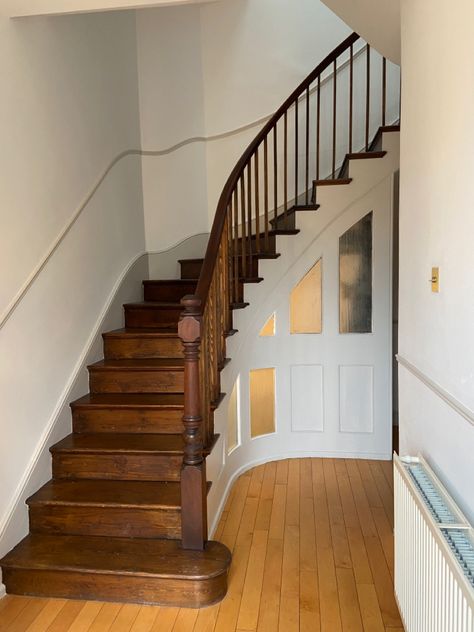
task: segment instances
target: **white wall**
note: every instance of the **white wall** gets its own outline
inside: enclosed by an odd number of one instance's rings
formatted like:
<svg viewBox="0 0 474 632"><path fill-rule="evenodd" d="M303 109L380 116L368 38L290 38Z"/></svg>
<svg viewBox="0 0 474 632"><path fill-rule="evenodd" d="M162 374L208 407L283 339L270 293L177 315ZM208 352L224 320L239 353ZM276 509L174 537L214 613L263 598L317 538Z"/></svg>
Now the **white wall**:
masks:
<svg viewBox="0 0 474 632"><path fill-rule="evenodd" d="M2 97L0 101L0 120L2 124L2 149L0 160L2 247L0 251L0 312L6 306L91 188L98 175L120 151L139 144L138 128L134 20L133 14L123 14L10 20L0 13L0 74L2 85Z"/></svg>
<svg viewBox="0 0 474 632"><path fill-rule="evenodd" d="M336 47L352 31L319 0L233 0L235 1L202 5L201 12L206 130L208 135L216 134L242 126L273 113L296 87L322 59ZM232 168L242 152L258 132L258 127L241 134L210 143L207 147L209 216L212 221L221 190Z"/></svg>
<svg viewBox="0 0 474 632"><path fill-rule="evenodd" d="M400 65L400 0L363 0L323 0L323 2L353 29L357 32L377 50L395 63Z"/></svg>
<svg viewBox="0 0 474 632"><path fill-rule="evenodd" d="M164 249L181 238L209 229L214 216L217 200L226 179L239 156L258 131L258 125L235 135L225 134L271 114L315 66L326 55L350 33L350 29L321 2L313 0L235 0L229 1L137 12L137 25L142 146L147 150L160 150L191 137L211 137L224 133L224 138L190 144L166 156L143 158L143 174L147 243L148 249Z"/></svg>
<svg viewBox="0 0 474 632"><path fill-rule="evenodd" d="M88 194L100 174L121 151L139 145L139 131L135 20L132 12L119 14L29 19L15 22L0 16L0 54L2 149L0 156L0 221L2 226L0 256L0 306L4 310ZM84 364L100 354L98 344L90 346L106 308L129 265L144 251L143 207L141 193L141 161L131 155L117 162L9 319L0 330L0 400L3 406L0 421L0 554L24 533L26 526L26 508L18 500L50 476L49 444L70 431L69 388L78 378L83 394L87 389ZM118 327L123 319L118 306L107 324ZM135 284L123 291L124 298L135 298L141 288Z"/></svg>
<svg viewBox="0 0 474 632"><path fill-rule="evenodd" d="M402 65L403 69L400 201L400 330L399 353L470 410L474 410L474 279L473 273L474 191L471 185L474 165L474 74L472 64L474 49L472 26L474 22L474 6L470 0L459 0L454 11L452 3L443 0L402 0ZM421 451L474 521L474 494L472 483L474 472L474 425L453 410L406 369L400 367L400 420L401 452L411 454ZM430 291L431 266L439 266L441 291L438 295ZM438 46L443 41L442 53Z"/></svg>
<svg viewBox="0 0 474 632"><path fill-rule="evenodd" d="M137 34L142 148L146 150L164 149L190 138L205 135L201 49L200 15L198 6L179 7L137 12ZM161 250L182 239L201 232L208 232L205 145L201 142L195 142L164 156L143 157L143 183L147 245L148 250Z"/></svg>

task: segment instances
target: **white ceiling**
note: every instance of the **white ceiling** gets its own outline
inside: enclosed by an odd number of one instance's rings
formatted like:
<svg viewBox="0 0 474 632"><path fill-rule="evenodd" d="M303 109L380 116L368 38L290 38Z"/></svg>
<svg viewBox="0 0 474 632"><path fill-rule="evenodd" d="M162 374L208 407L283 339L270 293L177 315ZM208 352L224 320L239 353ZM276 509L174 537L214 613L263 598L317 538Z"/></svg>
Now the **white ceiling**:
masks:
<svg viewBox="0 0 474 632"><path fill-rule="evenodd" d="M131 9L171 6L182 4L197 4L215 1L217 0L2 0L2 13L14 17L34 16L43 15L59 15L66 14Z"/></svg>
<svg viewBox="0 0 474 632"><path fill-rule="evenodd" d="M322 0L327 6L364 39L379 52L395 63L400 64L400 0Z"/></svg>

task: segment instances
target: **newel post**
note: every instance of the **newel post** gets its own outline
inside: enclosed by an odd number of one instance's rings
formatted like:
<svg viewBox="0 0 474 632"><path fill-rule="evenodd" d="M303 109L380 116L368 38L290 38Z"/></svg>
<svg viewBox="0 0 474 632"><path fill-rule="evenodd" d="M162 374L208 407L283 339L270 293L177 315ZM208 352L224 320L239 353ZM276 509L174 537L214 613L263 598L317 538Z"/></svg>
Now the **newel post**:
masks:
<svg viewBox="0 0 474 632"><path fill-rule="evenodd" d="M184 454L181 475L181 505L182 545L184 549L202 550L207 540L207 486L205 460L203 456L202 422L200 389L199 360L202 317L200 300L195 295L187 295L180 301L184 307L178 326L178 332L183 344L184 352L184 405L183 422Z"/></svg>

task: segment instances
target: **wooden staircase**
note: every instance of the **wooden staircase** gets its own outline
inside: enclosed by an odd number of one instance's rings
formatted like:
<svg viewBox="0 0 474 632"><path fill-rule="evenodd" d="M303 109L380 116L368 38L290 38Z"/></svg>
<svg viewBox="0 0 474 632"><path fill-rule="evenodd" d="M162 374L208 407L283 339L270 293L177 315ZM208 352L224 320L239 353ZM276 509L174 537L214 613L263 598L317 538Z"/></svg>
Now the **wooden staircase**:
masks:
<svg viewBox="0 0 474 632"><path fill-rule="evenodd" d="M178 335L178 320L181 312L180 297L196 288L197 278L167 281L144 281L144 302L125 306L125 328L103 334L105 358L89 367L90 393L71 404L73 432L51 448L53 478L28 500L31 533L1 561L4 583L10 593L75 598L157 603L178 606L201 607L218 601L225 595L230 554L225 545L208 541L202 551L184 550L181 545L181 504L180 475L183 459L184 360L181 341ZM204 449L204 456L211 450L216 438L212 436ZM189 262L183 262L187 274Z"/></svg>
<svg viewBox="0 0 474 632"><path fill-rule="evenodd" d="M353 33L317 66L263 127L231 172L219 201L205 258L181 260L181 280L144 280L144 302L124 304L125 328L103 334L104 359L88 367L91 392L71 404L73 432L51 448L53 478L28 500L31 533L0 562L7 591L16 594L152 603L177 606L202 607L224 598L231 555L224 545L208 540L206 458L217 439L214 432L214 411L221 400L220 373L226 364L226 339L234 333L232 311L246 307L244 288L246 283L260 283L259 260L278 258L277 236L297 234L297 212L318 212L318 187L350 185L349 166L352 160L384 158L381 143L384 132L398 131L399 127L385 125L386 64L383 59L382 125L369 143L369 92L370 50L367 46L367 109L364 151L355 154L352 147L353 45L360 37ZM332 67L337 78L337 63L341 56L350 64L350 113L348 150L342 165L336 170L336 87L333 93L334 120L332 170L328 178L320 179L319 140L319 103L321 75ZM317 142L315 170L309 148L311 95L317 95ZM294 164L289 165L288 148L288 111L295 112ZM305 134L298 134L298 111L305 112ZM294 174L294 197L288 197L288 173ZM300 158L299 138L303 139L305 159ZM282 156L279 152L279 134L284 136Z"/></svg>

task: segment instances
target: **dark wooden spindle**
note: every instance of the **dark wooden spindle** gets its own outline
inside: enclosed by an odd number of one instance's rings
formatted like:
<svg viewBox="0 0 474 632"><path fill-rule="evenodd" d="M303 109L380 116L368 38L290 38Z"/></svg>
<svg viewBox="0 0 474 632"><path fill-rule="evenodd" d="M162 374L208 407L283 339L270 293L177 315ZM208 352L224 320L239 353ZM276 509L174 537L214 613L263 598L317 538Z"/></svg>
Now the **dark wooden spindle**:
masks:
<svg viewBox="0 0 474 632"><path fill-rule="evenodd" d="M369 149L369 145L370 111L370 45L367 45L366 51L367 55L366 62L366 117L365 142L365 146L367 152Z"/></svg>
<svg viewBox="0 0 474 632"><path fill-rule="evenodd" d="M246 251L246 213L245 190L245 184L244 173L240 178L240 183L241 201L240 199L241 207L241 245L242 267L242 276L246 277L247 264Z"/></svg>
<svg viewBox="0 0 474 632"><path fill-rule="evenodd" d="M320 108L321 100L321 89L320 75L318 75L317 84L317 110L316 133L316 180L319 180L320 174L320 114L321 106Z"/></svg>
<svg viewBox="0 0 474 632"><path fill-rule="evenodd" d="M260 206L259 201L259 157L258 146L255 151L254 162L255 160L255 215L256 237L256 247L255 249L256 253L260 253L260 219L259 210Z"/></svg>
<svg viewBox="0 0 474 632"><path fill-rule="evenodd" d="M238 202L238 187L236 186L233 193L234 221L234 286L233 295L234 297L233 302L238 302L239 284L239 262L238 239L238 209L239 211Z"/></svg>
<svg viewBox="0 0 474 632"><path fill-rule="evenodd" d="M277 124L275 124L273 128L273 156L274 188L274 214L275 226L277 221L278 197L278 155L277 132Z"/></svg>
<svg viewBox="0 0 474 632"><path fill-rule="evenodd" d="M306 157L305 164L306 168L305 175L305 204L308 205L309 187L309 146L310 124L310 91L309 86L306 89L306 125L305 130L306 134L305 141L305 151Z"/></svg>
<svg viewBox="0 0 474 632"><path fill-rule="evenodd" d="M284 219L285 217L284 224L286 225L288 205L288 172L287 168L288 158L287 154L288 150L288 130L287 111L285 111L284 116Z"/></svg>
<svg viewBox="0 0 474 632"><path fill-rule="evenodd" d="M268 233L269 221L269 216L268 181L268 143L267 136L265 136L264 141L264 225L265 223L264 243L265 251L268 251L269 247L269 237Z"/></svg>
<svg viewBox="0 0 474 632"><path fill-rule="evenodd" d="M234 265L235 267L233 231L233 196L230 196L228 205L226 225L227 226L226 245L226 258L225 260L227 264L225 267L225 297L224 306L226 310L233 301ZM225 322L226 326L225 330L228 331L227 324L227 312Z"/></svg>
<svg viewBox="0 0 474 632"><path fill-rule="evenodd" d="M333 70L333 127L332 142L333 146L332 161L332 178L335 179L336 175L336 114L337 92L337 63L334 59Z"/></svg>
<svg viewBox="0 0 474 632"><path fill-rule="evenodd" d="M386 58L384 57L382 61L382 126L386 126Z"/></svg>
<svg viewBox="0 0 474 632"><path fill-rule="evenodd" d="M294 188L294 204L297 204L298 192L298 149L299 137L298 114L298 98L296 98L295 103L295 166L294 181L295 179Z"/></svg>
<svg viewBox="0 0 474 632"><path fill-rule="evenodd" d="M353 131L353 44L350 47L350 59L349 66L350 64L349 77L349 144L348 142L349 150L348 148L349 153L352 153Z"/></svg>
<svg viewBox="0 0 474 632"><path fill-rule="evenodd" d="M201 302L195 295L188 295L181 300L184 310L178 325L178 332L183 344L184 358L184 401L183 424L184 453L181 474L181 530L182 545L184 549L203 550L207 537L207 512L206 507L207 485L205 460L203 456L202 419L200 405L200 386L199 363L201 328Z"/></svg>
<svg viewBox="0 0 474 632"><path fill-rule="evenodd" d="M253 235L252 216L252 169L251 160L250 158L247 167L247 227L248 249L248 270L249 276L251 275L252 265L252 254L253 250L252 239Z"/></svg>

